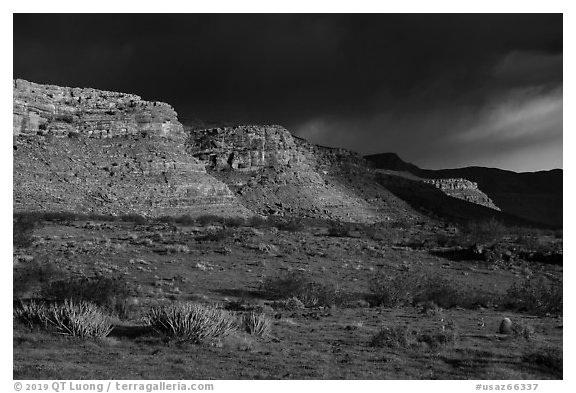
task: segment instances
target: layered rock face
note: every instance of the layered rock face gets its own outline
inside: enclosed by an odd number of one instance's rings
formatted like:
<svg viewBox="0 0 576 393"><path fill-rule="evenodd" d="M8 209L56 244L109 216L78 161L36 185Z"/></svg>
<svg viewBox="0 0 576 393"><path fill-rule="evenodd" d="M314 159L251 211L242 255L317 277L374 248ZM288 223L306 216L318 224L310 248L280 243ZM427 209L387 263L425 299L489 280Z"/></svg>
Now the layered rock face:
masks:
<svg viewBox="0 0 576 393"><path fill-rule="evenodd" d="M342 178L343 173L351 174L355 158L363 161L360 156L343 149L331 149L314 146L303 140L293 137L284 127L273 125L269 126L243 126L214 128L190 132L187 149L193 156L203 161L211 174L228 184L245 206L257 213L265 215L295 215L363 222L371 222L396 218L400 214L405 215L410 209L385 189L365 176L356 177L356 183ZM357 168L358 173L366 174L368 169L365 165ZM359 184L359 178L368 184Z"/></svg>
<svg viewBox="0 0 576 393"><path fill-rule="evenodd" d="M45 86L18 80L14 84L14 211L32 210L94 212L112 214L140 213L152 216L184 214L211 214L246 216L251 214L234 196L227 186L205 172L203 163L186 153L184 146L184 131L172 108L166 104L143 101L137 96L96 90Z"/></svg>
<svg viewBox="0 0 576 393"><path fill-rule="evenodd" d="M184 138L183 127L178 121L176 111L166 103L145 101L136 95L105 91L88 88L72 88L38 84L19 79L13 82L13 132L15 136L24 135L48 135L58 137L76 136L80 135L92 138L112 138L122 136L161 137L179 140Z"/></svg>
<svg viewBox="0 0 576 393"><path fill-rule="evenodd" d="M446 195L484 206L500 211L499 207L495 205L493 201L483 192L478 188L478 184L469 180L460 178L447 178L443 179L423 179L424 183L430 184L443 191Z"/></svg>
<svg viewBox="0 0 576 393"><path fill-rule="evenodd" d="M249 171L258 170L266 167L297 166L303 164L303 157L297 150L291 134L284 128L276 125L266 126L254 126L245 125L241 126L227 127L198 130L191 133L188 142L191 154L203 161L212 169L231 169Z"/></svg>

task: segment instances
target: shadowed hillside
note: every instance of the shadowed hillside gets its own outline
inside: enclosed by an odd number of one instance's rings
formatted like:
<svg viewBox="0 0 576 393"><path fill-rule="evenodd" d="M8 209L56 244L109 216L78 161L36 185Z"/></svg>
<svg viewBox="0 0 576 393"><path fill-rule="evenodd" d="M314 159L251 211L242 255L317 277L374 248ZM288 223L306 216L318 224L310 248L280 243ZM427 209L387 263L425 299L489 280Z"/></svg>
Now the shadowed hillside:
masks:
<svg viewBox="0 0 576 393"><path fill-rule="evenodd" d="M422 169L412 164L405 162L394 153L384 153L364 157L376 168L407 172L422 178L433 179L463 178L477 183L479 189L487 195L501 211L531 221L557 227L562 227L562 213L563 171L559 169L547 171L518 173L499 169L478 167L470 167L454 169L434 170Z"/></svg>

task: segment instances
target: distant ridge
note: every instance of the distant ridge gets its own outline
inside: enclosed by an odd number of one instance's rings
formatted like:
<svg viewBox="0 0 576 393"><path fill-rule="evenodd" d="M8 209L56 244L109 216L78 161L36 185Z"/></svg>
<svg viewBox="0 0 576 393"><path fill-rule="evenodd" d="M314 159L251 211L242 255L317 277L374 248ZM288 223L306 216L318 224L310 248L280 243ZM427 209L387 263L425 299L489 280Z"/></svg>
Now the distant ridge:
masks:
<svg viewBox="0 0 576 393"><path fill-rule="evenodd" d="M558 169L534 172L516 172L494 168L474 167L468 167L453 169L432 170L422 169L415 165L404 161L395 153L383 153L364 156L375 168L407 172L422 178L434 179L463 178L477 183L480 190L487 194L502 211L527 220L556 227L561 227L563 223L563 170Z"/></svg>

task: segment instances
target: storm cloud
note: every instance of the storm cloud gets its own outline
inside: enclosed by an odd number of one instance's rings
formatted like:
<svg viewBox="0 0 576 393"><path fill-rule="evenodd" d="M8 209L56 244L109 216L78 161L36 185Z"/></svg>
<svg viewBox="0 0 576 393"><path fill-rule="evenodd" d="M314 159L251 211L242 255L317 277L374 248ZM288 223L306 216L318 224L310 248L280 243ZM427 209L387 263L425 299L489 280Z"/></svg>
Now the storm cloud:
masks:
<svg viewBox="0 0 576 393"><path fill-rule="evenodd" d="M295 134L322 145L346 147L364 154L392 151L420 166L431 168L476 165L499 167L520 171L562 167L562 74L563 50L561 14L461 15L457 14L249 15L180 14L176 15L18 15L14 15L14 78L68 86L83 86L136 93L147 99L167 101L175 107L183 121L198 119L248 123L272 123L284 125Z"/></svg>

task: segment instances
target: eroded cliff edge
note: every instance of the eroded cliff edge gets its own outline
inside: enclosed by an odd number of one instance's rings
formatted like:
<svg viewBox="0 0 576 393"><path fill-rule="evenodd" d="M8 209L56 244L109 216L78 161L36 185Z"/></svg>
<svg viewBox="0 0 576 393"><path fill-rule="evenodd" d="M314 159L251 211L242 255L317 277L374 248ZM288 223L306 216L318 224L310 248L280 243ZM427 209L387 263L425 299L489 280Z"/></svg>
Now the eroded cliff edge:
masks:
<svg viewBox="0 0 576 393"><path fill-rule="evenodd" d="M226 185L208 174L200 161L186 153L184 146L186 136L173 108L166 103L146 101L135 95L98 90L42 85L16 79L13 84L14 104L13 152L14 174L14 211L31 210L93 212L112 214L138 213L154 216L169 214L214 214L246 216L251 214L235 197Z"/></svg>

